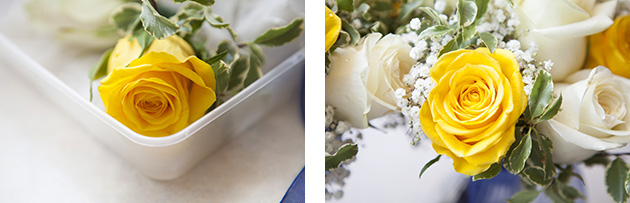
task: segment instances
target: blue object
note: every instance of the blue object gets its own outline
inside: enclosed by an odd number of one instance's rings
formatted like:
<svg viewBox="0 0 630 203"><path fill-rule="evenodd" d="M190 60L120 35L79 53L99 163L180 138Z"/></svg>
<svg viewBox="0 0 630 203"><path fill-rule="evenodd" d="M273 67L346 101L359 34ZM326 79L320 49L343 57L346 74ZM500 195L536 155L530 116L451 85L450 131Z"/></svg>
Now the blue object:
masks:
<svg viewBox="0 0 630 203"><path fill-rule="evenodd" d="M288 203L305 202L305 182L304 171L304 167L295 179L285 194L281 201L281 203Z"/></svg>
<svg viewBox="0 0 630 203"><path fill-rule="evenodd" d="M460 202L476 203L477 202L503 202L511 197L521 189L520 182L520 177L516 175L513 175L506 170L507 169L502 168L501 172L495 177L491 179L477 180L479 181L472 181L472 178L470 179L466 190L464 195L460 200Z"/></svg>
<svg viewBox="0 0 630 203"><path fill-rule="evenodd" d="M510 174L504 167L501 171L495 178L473 181L470 179L467 187L458 202L463 203L475 203L498 202L504 202L522 189L520 177L517 175ZM575 188L584 195L586 195L584 185L578 178L572 177L570 180L569 185ZM552 202L542 191L537 198L532 202L537 203L543 203ZM584 199L577 199L576 203L583 203ZM576 173L581 174L577 167L573 167Z"/></svg>
<svg viewBox="0 0 630 203"><path fill-rule="evenodd" d="M302 85L301 98L300 102L301 100L301 109L303 121L305 121L305 79L303 76L302 81Z"/></svg>

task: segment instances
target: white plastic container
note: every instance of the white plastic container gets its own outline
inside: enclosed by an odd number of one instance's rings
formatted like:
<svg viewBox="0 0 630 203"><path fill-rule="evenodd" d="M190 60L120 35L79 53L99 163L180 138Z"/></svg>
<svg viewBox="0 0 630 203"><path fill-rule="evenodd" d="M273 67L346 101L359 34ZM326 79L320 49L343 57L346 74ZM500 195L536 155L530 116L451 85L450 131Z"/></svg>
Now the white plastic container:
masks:
<svg viewBox="0 0 630 203"><path fill-rule="evenodd" d="M280 106L290 99L300 99L295 96L300 94L302 87L301 83L304 75L304 52L303 48L266 73L263 77L218 107L176 134L164 137L147 137L134 132L114 119L78 93L56 75L67 71L62 68L46 69L0 32L0 60L6 60L12 65L9 67L22 74L29 82L75 118L79 122L84 125L89 132L117 154L126 160L145 175L154 179L165 180L177 178L185 173L218 148L227 140L243 132L271 110Z"/></svg>

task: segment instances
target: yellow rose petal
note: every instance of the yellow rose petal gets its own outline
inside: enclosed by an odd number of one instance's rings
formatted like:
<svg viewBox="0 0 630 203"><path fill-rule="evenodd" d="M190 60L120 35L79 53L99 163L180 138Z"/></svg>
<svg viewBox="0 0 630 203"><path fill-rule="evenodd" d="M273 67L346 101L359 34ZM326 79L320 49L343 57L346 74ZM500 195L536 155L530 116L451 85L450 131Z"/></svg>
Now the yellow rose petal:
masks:
<svg viewBox="0 0 630 203"><path fill-rule="evenodd" d="M624 16L616 18L612 26L610 26L607 30L590 36L589 39L589 48L587 57L584 68L594 68L601 65L607 67L615 74L623 77L630 78L630 52L630 28L630 16Z"/></svg>
<svg viewBox="0 0 630 203"><path fill-rule="evenodd" d="M431 90L427 99L420 109L420 120L423 131L432 142L437 153L451 157L455 171L468 175L474 175L486 170L494 163L500 161L514 141L514 129L518 118L524 110L527 104L527 98L524 92L522 78L520 74L518 64L512 53L506 50L497 49L494 53L490 53L485 47L474 50L460 50L447 53L440 57L431 69L430 77L438 84Z"/></svg>
<svg viewBox="0 0 630 203"><path fill-rule="evenodd" d="M327 52L332 45L336 42L339 35L339 33L341 29L341 19L327 7L326 6L325 17L325 52Z"/></svg>
<svg viewBox="0 0 630 203"><path fill-rule="evenodd" d="M182 39L176 36L161 40L155 40L147 52L137 59L121 55L114 56L110 74L102 80L98 89L105 106L105 111L114 118L134 131L142 135L156 137L170 135L180 131L193 122L203 116L205 112L216 100L216 95L214 91L216 84L212 67L194 56L192 48ZM115 49L118 54L140 54L135 41L128 41L128 39L121 39Z"/></svg>

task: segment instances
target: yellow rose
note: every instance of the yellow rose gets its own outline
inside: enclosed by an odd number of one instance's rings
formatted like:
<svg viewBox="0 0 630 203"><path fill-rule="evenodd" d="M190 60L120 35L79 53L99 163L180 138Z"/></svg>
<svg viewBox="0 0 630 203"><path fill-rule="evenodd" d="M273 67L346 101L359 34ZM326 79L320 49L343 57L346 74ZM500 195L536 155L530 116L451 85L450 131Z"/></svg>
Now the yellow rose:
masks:
<svg viewBox="0 0 630 203"><path fill-rule="evenodd" d="M203 116L205 112L216 100L215 90L216 84L214 73L210 65L199 59L190 52L190 45L180 46L186 42L176 36L163 40L155 40L148 52L138 59L133 59L139 56L140 50L135 39L130 43L127 38L120 40L111 56L114 60L109 59L111 64L119 64L115 66L110 66L111 72L102 80L98 90L105 107L105 111L114 118L134 131L140 134L153 137L164 136L176 133ZM127 67L125 60L132 60ZM118 55L113 55L115 51Z"/></svg>
<svg viewBox="0 0 630 203"><path fill-rule="evenodd" d="M604 31L590 36L589 51L585 68L593 68L600 65L609 68L614 74L628 78L630 78L630 16L623 16L616 19L611 27Z"/></svg>
<svg viewBox="0 0 630 203"><path fill-rule="evenodd" d="M338 37L339 33L341 29L341 19L327 7L326 6L325 21L325 51L327 52L332 45L334 44Z"/></svg>
<svg viewBox="0 0 630 203"><path fill-rule="evenodd" d="M109 58L108 65L108 73L112 71L114 68L127 66L131 61L138 58L141 54L142 48L136 39L129 41L130 34L125 37L120 39L119 39ZM177 58L178 60L183 61L195 54L194 50L187 42L177 35L174 35L162 40L155 39L145 52L145 53L154 52L165 52Z"/></svg>
<svg viewBox="0 0 630 203"><path fill-rule="evenodd" d="M446 155L452 158L455 171L472 176L487 170L493 163L497 163L506 153L510 146L514 141L515 124L527 105L527 97L524 91L522 79L517 62L512 52L498 48L492 55L487 48L479 48L475 50L459 50L448 53L439 58L431 69L430 76L437 84L431 91L420 112L420 120L423 131L433 143L433 147L438 154Z"/></svg>

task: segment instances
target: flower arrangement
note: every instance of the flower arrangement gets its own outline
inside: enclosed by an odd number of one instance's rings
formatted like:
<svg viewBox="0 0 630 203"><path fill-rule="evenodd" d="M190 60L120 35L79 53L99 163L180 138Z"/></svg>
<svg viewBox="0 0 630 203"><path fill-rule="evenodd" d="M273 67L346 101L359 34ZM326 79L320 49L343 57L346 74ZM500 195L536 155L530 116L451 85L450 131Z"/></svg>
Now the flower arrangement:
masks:
<svg viewBox="0 0 630 203"><path fill-rule="evenodd" d="M452 159L454 171L473 177L473 181L494 178L503 169L521 177L524 188L507 201L514 202L531 202L542 193L555 202L570 202L584 197L579 191L567 184L571 177L582 179L572 168L575 163L598 164L606 166L605 180L608 193L616 203L628 201L630 184L629 167L621 156L606 151L630 144L630 116L626 113L630 107L628 70L629 52L628 26L630 7L627 0L601 1L473 0L399 1L338 0L326 2L326 101L327 107L326 136L326 171L341 168L359 152L358 146L347 140L342 146L339 124L360 128L370 127L369 120L386 114L400 113L404 116L412 138L411 143L430 141L438 155L421 169L420 176L444 155ZM327 183L327 198L336 194Z"/></svg>
<svg viewBox="0 0 630 203"><path fill-rule="evenodd" d="M270 29L250 42L242 42L228 22L224 22L223 18L212 12L213 0L174 0L175 3L183 3L171 16L161 14L155 1L144 0L140 2L126 2L113 9L109 20L121 36L114 48L105 51L100 60L89 73L91 82L103 77L98 87L98 92L108 114L135 132L145 136L158 137L171 135L183 129L245 88L262 76L262 67L265 61L265 56L261 46L280 46L299 37L304 27L303 18L297 18L285 26ZM218 43L215 48L209 47L207 29L217 29L226 31L231 38Z"/></svg>

